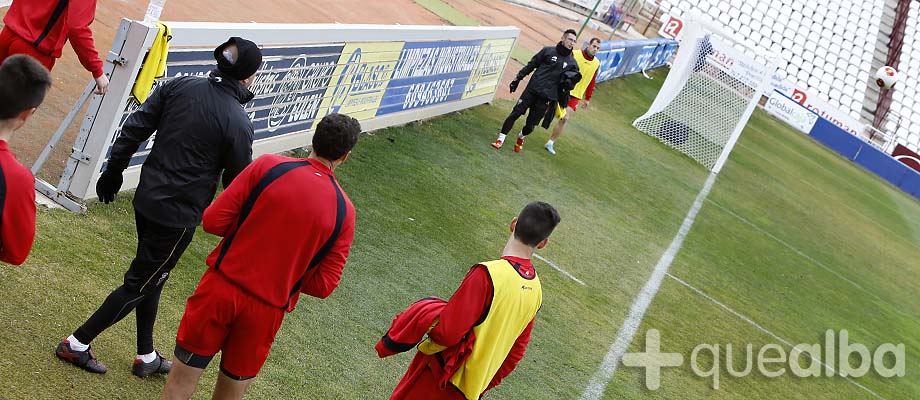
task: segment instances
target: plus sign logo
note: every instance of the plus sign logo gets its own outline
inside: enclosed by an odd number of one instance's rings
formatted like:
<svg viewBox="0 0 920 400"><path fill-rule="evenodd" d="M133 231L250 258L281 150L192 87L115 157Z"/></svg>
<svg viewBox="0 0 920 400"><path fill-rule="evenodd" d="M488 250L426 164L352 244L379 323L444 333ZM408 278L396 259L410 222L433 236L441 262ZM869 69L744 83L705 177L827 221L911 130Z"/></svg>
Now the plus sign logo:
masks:
<svg viewBox="0 0 920 400"><path fill-rule="evenodd" d="M645 368L645 377L646 387L650 390L656 390L660 388L661 372L661 368L682 366L684 361L682 354L678 353L662 353L660 350L660 332L656 329L650 329L646 331L645 351L640 353L627 353L623 355L622 362L624 366Z"/></svg>

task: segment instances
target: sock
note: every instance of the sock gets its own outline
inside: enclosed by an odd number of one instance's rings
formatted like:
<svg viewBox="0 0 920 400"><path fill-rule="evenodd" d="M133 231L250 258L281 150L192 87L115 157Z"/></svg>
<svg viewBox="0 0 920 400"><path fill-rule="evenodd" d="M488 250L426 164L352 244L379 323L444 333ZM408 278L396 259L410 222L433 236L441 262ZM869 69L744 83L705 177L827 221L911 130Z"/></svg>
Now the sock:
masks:
<svg viewBox="0 0 920 400"><path fill-rule="evenodd" d="M79 351L85 351L90 347L88 346L90 345L81 343L74 335L70 335L67 339L69 343L72 350Z"/></svg>
<svg viewBox="0 0 920 400"><path fill-rule="evenodd" d="M500 133L497 140L500 142L504 142L505 138L506 138L506 134Z"/></svg>
<svg viewBox="0 0 920 400"><path fill-rule="evenodd" d="M155 351L148 354L142 355L137 355L137 357L136 358L141 360L145 363L149 363L154 361L156 358L156 353Z"/></svg>
<svg viewBox="0 0 920 400"><path fill-rule="evenodd" d="M524 139L525 136L522 131L520 134L519 132L518 139Z"/></svg>
<svg viewBox="0 0 920 400"><path fill-rule="evenodd" d="M552 140L548 140L546 144L547 145L552 146L554 143L554 141Z"/></svg>

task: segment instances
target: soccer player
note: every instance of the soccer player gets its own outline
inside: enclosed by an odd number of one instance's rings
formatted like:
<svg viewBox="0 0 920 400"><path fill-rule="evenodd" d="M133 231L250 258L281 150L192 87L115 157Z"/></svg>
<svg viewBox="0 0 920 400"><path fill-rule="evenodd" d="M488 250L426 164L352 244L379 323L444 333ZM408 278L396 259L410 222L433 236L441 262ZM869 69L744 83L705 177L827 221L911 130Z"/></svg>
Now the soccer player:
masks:
<svg viewBox="0 0 920 400"><path fill-rule="evenodd" d="M143 166L134 201L138 241L136 255L124 277L123 285L115 289L85 323L57 345L56 354L60 358L93 373L105 373L107 368L97 360L89 345L102 332L136 309L137 335L137 354L132 369L134 375L144 377L157 373L168 373L172 364L153 349L153 330L161 291L172 270L190 242L204 210L214 197L219 179L226 188L251 161L253 126L242 106L255 96L248 90L262 61L261 49L251 41L234 37L214 50L218 67L207 77L186 76L174 79L155 90L139 109L128 118L113 146L106 168L97 182L96 191L101 202L108 203L113 201L122 184L122 174L140 145L157 132L153 146Z"/></svg>
<svg viewBox="0 0 920 400"><path fill-rule="evenodd" d="M9 56L15 54L26 54L32 56L48 69L52 69L57 59L61 57L64 44L69 40L83 67L91 73L96 83L96 94L104 94L110 82L103 72L103 64L94 45L94 40L89 26L94 20L96 0L15 0L3 19L5 25L0 33L0 63Z"/></svg>
<svg viewBox="0 0 920 400"><path fill-rule="evenodd" d="M8 143L14 132L22 127L42 102L52 82L49 72L37 61L28 55L16 55L6 59L0 66L0 261L20 266L29 254L34 239L36 211L35 200L35 182L30 170L18 162Z"/></svg>
<svg viewBox="0 0 920 400"><path fill-rule="evenodd" d="M437 324L430 330L428 338L419 345L418 350L406 373L391 395L391 400L415 399L422 400L478 399L488 390L496 386L512 371L523 357L533 328L535 316L542 303L542 287L530 259L536 249L542 249L547 243L549 236L561 219L552 205L535 201L525 206L518 216L511 220L510 229L512 233L504 248L501 259L477 264L471 268L457 290L440 312Z"/></svg>
<svg viewBox="0 0 920 400"><path fill-rule="evenodd" d="M208 269L187 304L176 339L175 355L176 363L162 394L162 399L190 399L199 379L214 354L221 352L220 374L212 398L227 399L241 398L263 365L285 314L293 310L301 293L320 298L327 298L338 285L354 235L355 209L334 176L334 170L344 162L358 139L361 128L357 120L342 114L329 114L318 123L312 142L313 150L306 160L266 154L254 161L205 211L203 225L205 231L224 238L207 258Z"/></svg>
<svg viewBox="0 0 920 400"><path fill-rule="evenodd" d="M496 149L501 148L507 135L511 130L517 119L527 113L524 127L518 136L514 148L514 152L520 152L523 147L525 136L529 135L544 116L549 106L556 101L559 95L559 86L564 73L568 71L578 71L578 66L572 55L572 50L576 40L576 33L573 29L569 29L564 32L560 42L553 46L545 47L535 54L525 67L521 69L509 87L512 94L516 91L520 81L532 72L534 72L525 90L504 122L497 139L492 145Z"/></svg>
<svg viewBox="0 0 920 400"><path fill-rule="evenodd" d="M579 51L574 51L573 54L578 66L580 72L584 77L591 76L591 80L585 79L581 79L571 91L566 111L557 124L550 138L544 147L550 154L555 155L554 143L562 133L565 126L568 121L574 114L581 100L583 99L582 108L587 109L595 87L597 72L600 66L599 62L595 57L599 49L601 42L600 38L592 38L586 48Z"/></svg>

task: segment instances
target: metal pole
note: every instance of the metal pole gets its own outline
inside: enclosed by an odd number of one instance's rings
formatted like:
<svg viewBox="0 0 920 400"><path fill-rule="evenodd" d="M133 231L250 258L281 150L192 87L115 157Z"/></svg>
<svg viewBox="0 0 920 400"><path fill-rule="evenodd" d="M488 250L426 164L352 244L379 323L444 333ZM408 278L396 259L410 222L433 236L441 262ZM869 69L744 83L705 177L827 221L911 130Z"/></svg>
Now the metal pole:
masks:
<svg viewBox="0 0 920 400"><path fill-rule="evenodd" d="M77 114L95 90L96 83L92 80L87 86L80 98L65 118L47 145L33 165L31 169L33 176L36 176L46 161L53 149L58 143Z"/></svg>
<svg viewBox="0 0 920 400"><path fill-rule="evenodd" d="M601 1L602 0L598 0L595 5L590 14L587 16L585 21L579 30L576 36L576 42L585 28L587 24L593 16L597 9Z"/></svg>

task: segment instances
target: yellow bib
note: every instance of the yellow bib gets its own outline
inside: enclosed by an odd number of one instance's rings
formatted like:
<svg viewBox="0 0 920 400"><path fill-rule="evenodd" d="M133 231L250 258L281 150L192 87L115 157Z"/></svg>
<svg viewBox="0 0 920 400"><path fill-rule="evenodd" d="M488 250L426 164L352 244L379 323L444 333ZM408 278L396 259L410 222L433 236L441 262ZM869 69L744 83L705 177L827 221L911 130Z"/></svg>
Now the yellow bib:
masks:
<svg viewBox="0 0 920 400"><path fill-rule="evenodd" d="M599 68L599 62L596 57L590 61L585 58L582 51L578 50L579 51L573 51L572 54L578 65L582 78L570 92L570 95L583 100L588 87Z"/></svg>
<svg viewBox="0 0 920 400"><path fill-rule="evenodd" d="M481 264L487 268L493 285L493 299L487 315L483 322L473 328L476 337L472 352L464 364L460 366L450 380L470 400L478 399L504 361L516 340L535 316L542 303L542 289L539 278L535 275L533 279L526 279L520 276L511 263L505 260L497 260Z"/></svg>
<svg viewBox="0 0 920 400"><path fill-rule="evenodd" d="M156 79L165 75L167 57L169 50L169 42L172 37L170 28L162 23L158 22L159 32L148 53L132 89L132 93L139 103L143 104L152 90Z"/></svg>

